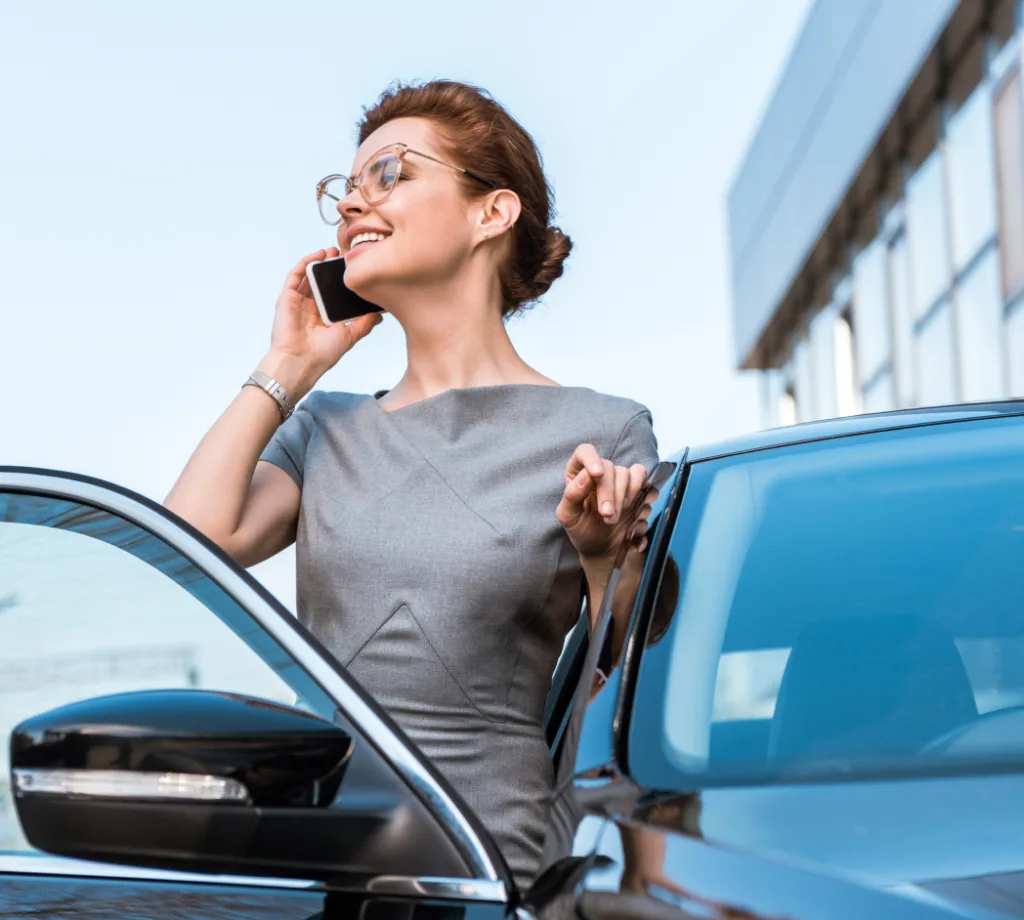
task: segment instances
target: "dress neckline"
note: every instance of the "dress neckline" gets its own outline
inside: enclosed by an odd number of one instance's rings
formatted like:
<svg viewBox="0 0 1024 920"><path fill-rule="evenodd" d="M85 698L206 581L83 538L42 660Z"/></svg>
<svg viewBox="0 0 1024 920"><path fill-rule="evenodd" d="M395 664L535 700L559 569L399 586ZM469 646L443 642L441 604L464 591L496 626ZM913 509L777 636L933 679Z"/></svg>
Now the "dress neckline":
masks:
<svg viewBox="0 0 1024 920"><path fill-rule="evenodd" d="M576 390L585 388L546 384L508 383L476 386L451 388L408 404L392 409L387 409L380 404L380 399L387 394L390 390L379 390L372 395L371 399L380 411L390 414L405 412L423 406L433 404L447 397L461 397L473 394L495 393L505 391L511 392L519 390L544 390L561 391Z"/></svg>

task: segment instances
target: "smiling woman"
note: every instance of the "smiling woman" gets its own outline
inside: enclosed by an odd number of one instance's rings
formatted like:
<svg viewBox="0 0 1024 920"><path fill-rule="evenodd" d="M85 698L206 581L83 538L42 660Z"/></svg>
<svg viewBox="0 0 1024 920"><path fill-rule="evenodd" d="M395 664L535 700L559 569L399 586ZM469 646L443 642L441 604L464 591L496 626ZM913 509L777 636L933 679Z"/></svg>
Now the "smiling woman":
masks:
<svg viewBox="0 0 1024 920"><path fill-rule="evenodd" d="M496 101L475 87L444 81L391 89L364 115L351 176L331 175L317 185L322 218L337 229L338 247L308 255L290 272L277 304L270 350L241 392L201 442L166 503L246 566L297 542L298 614L346 669L386 708L494 833L520 885L530 880L540 858L553 770L543 725L544 702L564 638L579 616L581 592L588 590L591 611L597 612L619 547L631 540L621 584L636 585L646 546L646 518L657 493L649 491L638 521L622 511L633 506L658 458L649 410L630 400L557 384L521 360L507 335L504 319L540 298L561 274L572 243L552 222L552 197L533 139ZM374 395L311 392L318 379L382 320L377 313L325 326L305 277L308 264L343 255L346 286L399 321L407 338L408 369L392 390ZM619 589L614 614L628 614L631 592Z"/></svg>

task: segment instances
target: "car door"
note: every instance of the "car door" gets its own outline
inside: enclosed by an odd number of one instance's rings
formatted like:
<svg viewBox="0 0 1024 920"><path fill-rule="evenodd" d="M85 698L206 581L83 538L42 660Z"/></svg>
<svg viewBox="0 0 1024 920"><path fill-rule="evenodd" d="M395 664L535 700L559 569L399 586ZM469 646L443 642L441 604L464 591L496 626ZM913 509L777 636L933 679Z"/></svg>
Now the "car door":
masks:
<svg viewBox="0 0 1024 920"><path fill-rule="evenodd" d="M286 610L215 547L153 503L103 482L65 474L0 466L0 752L0 915L58 918L216 918L407 917L484 918L505 916L512 884L496 847L456 795L388 719ZM301 710L343 727L355 739L352 757L333 808L358 810L369 800L392 829L373 845L372 870L339 868L336 881L206 874L111 865L54 857L33 849L21 831L10 786L8 739L15 725L37 714L86 698L153 689L194 688L229 692Z"/></svg>

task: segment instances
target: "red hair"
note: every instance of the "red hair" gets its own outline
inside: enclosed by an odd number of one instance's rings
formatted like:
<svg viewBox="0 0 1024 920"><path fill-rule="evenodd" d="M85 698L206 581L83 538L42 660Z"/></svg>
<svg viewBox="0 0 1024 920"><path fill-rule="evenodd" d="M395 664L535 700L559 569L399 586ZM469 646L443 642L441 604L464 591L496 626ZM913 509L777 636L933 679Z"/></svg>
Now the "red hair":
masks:
<svg viewBox="0 0 1024 920"><path fill-rule="evenodd" d="M563 272L563 263L573 247L570 239L557 227L550 224L553 214L553 192L543 172L541 158L532 138L512 116L485 91L465 83L438 80L415 85L397 84L384 92L374 106L367 108L358 126L360 144L381 126L398 118L415 117L429 120L435 126L444 155L457 164L495 183L497 187L510 189L520 197L522 210L514 228L511 254L500 275L506 316L518 311L540 298ZM482 185L462 175L462 184L468 195L481 195Z"/></svg>

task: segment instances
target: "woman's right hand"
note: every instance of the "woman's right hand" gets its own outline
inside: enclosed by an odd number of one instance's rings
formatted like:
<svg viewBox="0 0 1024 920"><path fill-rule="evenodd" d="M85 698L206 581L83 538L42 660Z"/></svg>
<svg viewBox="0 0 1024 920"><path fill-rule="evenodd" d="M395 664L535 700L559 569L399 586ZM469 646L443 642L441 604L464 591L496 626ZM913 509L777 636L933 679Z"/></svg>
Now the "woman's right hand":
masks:
<svg viewBox="0 0 1024 920"><path fill-rule="evenodd" d="M340 358L382 321L381 313L371 313L347 323L325 324L321 318L306 276L306 268L310 263L336 257L341 253L334 247L326 250L320 250L303 258L289 273L277 302L272 330L270 351L260 364L260 369L280 382L296 402L312 389L319 378L338 362Z"/></svg>

